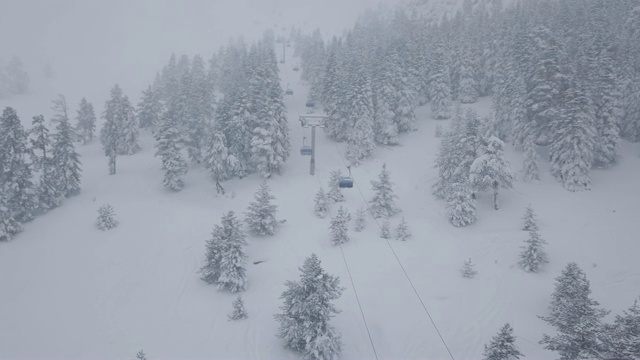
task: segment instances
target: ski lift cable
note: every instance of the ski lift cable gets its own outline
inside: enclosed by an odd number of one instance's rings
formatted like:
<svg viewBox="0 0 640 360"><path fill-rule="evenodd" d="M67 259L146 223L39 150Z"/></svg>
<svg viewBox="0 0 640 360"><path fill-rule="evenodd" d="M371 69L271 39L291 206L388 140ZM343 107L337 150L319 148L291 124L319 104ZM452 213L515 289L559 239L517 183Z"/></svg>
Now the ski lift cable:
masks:
<svg viewBox="0 0 640 360"><path fill-rule="evenodd" d="M390 249L396 260L403 272L426 314L437 333L440 339L447 351L452 360L456 360L455 359L450 349L427 308L425 303L422 299L403 265L394 249L389 240L390 239L385 239ZM382 232L382 227L373 213L362 191L357 182L354 181L354 183L365 204L366 207L372 215L377 226ZM347 165L342 154L342 153L336 143L334 143L336 150L339 154L341 159L345 166L349 167L350 169L351 165Z"/></svg>
<svg viewBox="0 0 640 360"><path fill-rule="evenodd" d="M341 243L340 246L341 253L349 278L356 300L367 334L372 348L375 359L377 360L379 359L377 353L371 334L358 294L346 257ZM300 118L300 114L296 99L294 94L293 102L297 113ZM287 79L289 83L288 72L285 68L285 75ZM322 187L322 184L318 175L317 179L320 186ZM329 208L328 210L330 217L333 217Z"/></svg>

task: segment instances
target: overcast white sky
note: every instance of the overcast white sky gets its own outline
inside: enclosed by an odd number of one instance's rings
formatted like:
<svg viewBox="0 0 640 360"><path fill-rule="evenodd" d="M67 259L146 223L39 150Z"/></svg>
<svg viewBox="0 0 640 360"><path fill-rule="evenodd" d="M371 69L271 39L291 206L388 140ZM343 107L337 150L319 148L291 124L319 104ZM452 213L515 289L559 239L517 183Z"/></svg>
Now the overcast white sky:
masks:
<svg viewBox="0 0 640 360"><path fill-rule="evenodd" d="M230 38L242 35L248 40L256 39L268 28L288 29L294 25L312 29L320 26L324 34L341 33L343 29L352 25L357 17L367 8L375 8L380 1L375 0L124 0L0 0L0 61L4 62L14 54L21 57L31 73L41 73L45 63L51 63L59 81L66 77L65 87L78 87L82 84L96 84L107 88L118 82L125 89L125 93L137 92L152 80L154 74L167 60L171 53L202 54L206 59ZM398 0L383 0L392 4ZM101 103L107 99L95 99ZM70 91L63 87L60 92Z"/></svg>

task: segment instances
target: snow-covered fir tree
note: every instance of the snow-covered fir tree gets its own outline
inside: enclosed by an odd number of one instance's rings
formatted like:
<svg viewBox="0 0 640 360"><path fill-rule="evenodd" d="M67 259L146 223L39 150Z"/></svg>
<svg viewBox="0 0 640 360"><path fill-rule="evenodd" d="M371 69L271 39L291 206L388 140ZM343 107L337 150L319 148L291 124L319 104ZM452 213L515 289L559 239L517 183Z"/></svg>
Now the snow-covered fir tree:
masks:
<svg viewBox="0 0 640 360"><path fill-rule="evenodd" d="M167 111L160 127L155 135L156 142L155 146L156 150L155 156L161 158L162 164L162 168L165 174L163 181L163 185L174 191L180 191L184 186L183 177L188 173L188 165L182 154L181 141L183 137L176 124L176 115L171 111Z"/></svg>
<svg viewBox="0 0 640 360"><path fill-rule="evenodd" d="M530 202L526 207L525 210L525 214L523 218L523 223L522 230L527 231L536 230L536 232L539 228L537 224L537 218Z"/></svg>
<svg viewBox="0 0 640 360"><path fill-rule="evenodd" d="M137 118L135 114L135 109L131 104L128 97L124 95L120 104L119 113L121 139L119 151L119 154L124 155L131 155L136 153L140 150L139 141L139 127Z"/></svg>
<svg viewBox="0 0 640 360"><path fill-rule="evenodd" d="M212 178L216 184L216 189L218 193L225 194L225 190L219 182L230 178L238 165L238 161L233 155L229 154L228 148L225 143L224 133L215 131L210 135L210 144L204 156L204 166L209 169Z"/></svg>
<svg viewBox="0 0 640 360"><path fill-rule="evenodd" d="M316 215L317 216L321 218L327 217L326 216L328 212L328 199L326 193L325 193L323 188L321 187L318 191L315 196L315 202L314 211Z"/></svg>
<svg viewBox="0 0 640 360"><path fill-rule="evenodd" d="M472 192L467 182L452 183L449 188L449 192L447 195L447 211L449 222L456 227L466 226L474 223L477 219L476 211L477 207L476 201L472 196Z"/></svg>
<svg viewBox="0 0 640 360"><path fill-rule="evenodd" d="M346 209L342 206L340 206L336 214L336 216L331 219L330 229L331 233L331 240L333 245L340 245L349 241L348 230L348 224L351 219L351 216Z"/></svg>
<svg viewBox="0 0 640 360"><path fill-rule="evenodd" d="M339 187L339 182L343 175L340 170L336 170L331 172L329 181L328 186L329 190L327 193L327 197L330 203L336 203L345 201L345 198L341 191Z"/></svg>
<svg viewBox="0 0 640 360"><path fill-rule="evenodd" d="M386 164L383 164L381 172L378 176L378 180L372 180L371 182L374 193L373 198L369 201L370 205L370 210L375 218L389 217L394 215L401 211L396 207L394 199L398 198L394 193L392 188L393 184L390 179L390 174L386 167Z"/></svg>
<svg viewBox="0 0 640 360"><path fill-rule="evenodd" d="M621 114L621 110L619 86L617 78L616 69L609 49L603 48L594 60L597 69L594 71L596 74L595 84L592 88L591 94L592 102L594 107L595 125L597 132L597 136L594 151L594 163L599 166L607 166L616 163L619 157L620 129L619 125Z"/></svg>
<svg viewBox="0 0 640 360"><path fill-rule="evenodd" d="M80 140L85 144L89 143L93 138L96 125L96 116L94 110L93 105L89 102L83 97L80 102L78 111L77 111L75 132Z"/></svg>
<svg viewBox="0 0 640 360"><path fill-rule="evenodd" d="M356 232L360 232L365 229L366 223L366 210L362 207L357 210L356 209L354 224L355 222L355 230Z"/></svg>
<svg viewBox="0 0 640 360"><path fill-rule="evenodd" d="M381 224L380 227L380 237L386 240L387 240L391 238L391 232L390 227L391 227L390 223L388 219L384 219Z"/></svg>
<svg viewBox="0 0 640 360"><path fill-rule="evenodd" d="M412 236L407 223L404 217L403 216L400 222L397 226L395 230L395 236L396 240L405 241L411 238Z"/></svg>
<svg viewBox="0 0 640 360"><path fill-rule="evenodd" d="M136 359L134 360L147 360L146 354L145 354L143 350L140 350L136 355Z"/></svg>
<svg viewBox="0 0 640 360"><path fill-rule="evenodd" d="M627 310L623 311L623 315L616 315L614 323L606 326L606 334L602 337L608 353L610 354L608 358L632 359L635 360L640 359L640 298L635 300L632 306Z"/></svg>
<svg viewBox="0 0 640 360"><path fill-rule="evenodd" d="M229 320L239 320L248 318L248 315L244 306L244 302L240 294L233 302L232 304L233 308L232 313L228 315Z"/></svg>
<svg viewBox="0 0 640 360"><path fill-rule="evenodd" d="M519 265L526 271L535 273L540 272L544 264L548 263L548 257L544 249L544 245L546 242L540 236L536 227L532 227L529 231L529 236L524 245L523 250L520 254L520 258Z"/></svg>
<svg viewBox="0 0 640 360"><path fill-rule="evenodd" d="M14 215L9 208L8 199L4 196L0 196L0 241L11 241L15 236L17 234L22 231L22 227L21 223L16 220Z"/></svg>
<svg viewBox="0 0 640 360"><path fill-rule="evenodd" d="M212 232L211 237L206 243L207 251L205 265L199 270L202 280L210 284L217 284L219 289L226 289L234 292L245 291L247 284L247 278L245 266L247 257L244 249L247 245L246 236L242 228L242 224L235 216L234 211L230 211L222 216L221 225L216 224Z"/></svg>
<svg viewBox="0 0 640 360"><path fill-rule="evenodd" d="M431 111L435 119L447 119L451 117L451 86L449 72L445 58L444 49L444 45L440 44L437 48L436 52L434 55L434 62L430 80Z"/></svg>
<svg viewBox="0 0 640 360"><path fill-rule="evenodd" d="M466 278L471 278L475 277L476 274L477 276L477 271L475 270L475 266L472 262L470 257L468 260L464 261L462 270L461 271L462 276Z"/></svg>
<svg viewBox="0 0 640 360"><path fill-rule="evenodd" d="M56 131L53 135L52 155L51 162L53 166L58 190L62 194L67 197L79 194L81 189L80 186L81 168L80 155L76 152L74 143L73 143L75 136L69 120L65 97L61 95L58 99L54 100L54 109L57 113L55 119L57 124Z"/></svg>
<svg viewBox="0 0 640 360"><path fill-rule="evenodd" d="M516 360L524 356L517 348L515 345L516 338L513 334L513 329L509 323L506 323L499 331L497 335L492 338L492 340L489 344L484 346L483 360Z"/></svg>
<svg viewBox="0 0 640 360"><path fill-rule="evenodd" d="M141 99L137 106L137 113L139 125L142 128L150 128L155 129L155 127L159 125L163 110L162 105L156 90L150 86L145 90L143 90Z"/></svg>
<svg viewBox="0 0 640 360"><path fill-rule="evenodd" d="M533 139L530 135L524 142L523 168L522 171L524 181L531 181L540 179L539 174L538 157Z"/></svg>
<svg viewBox="0 0 640 360"><path fill-rule="evenodd" d="M33 219L33 211L36 207L32 170L28 160L30 153L27 143L27 135L15 110L7 106L0 117L0 193L7 209L2 212L5 218L0 220L11 238L13 234L7 229L18 229L17 223L22 223Z"/></svg>
<svg viewBox="0 0 640 360"><path fill-rule="evenodd" d="M373 121L374 119L371 86L362 64L358 67L357 74L353 77L350 90L347 95L348 101L351 105L349 113L347 117L352 125L348 130L347 137L347 150L346 157L352 164L357 165L364 159L371 155L375 147L373 128Z"/></svg>
<svg viewBox="0 0 640 360"><path fill-rule="evenodd" d="M493 190L493 197L494 207L497 211L499 207L497 198L499 188L511 189L514 178L510 171L509 165L504 155L503 149L504 143L495 136L491 136L487 141L482 154L472 162L470 169L470 181L471 185L475 191L480 191Z"/></svg>
<svg viewBox="0 0 640 360"><path fill-rule="evenodd" d="M342 348L341 336L329 322L332 316L339 312L331 302L339 298L345 288L340 287L339 278L328 274L322 269L320 259L313 253L304 263L299 281L289 281L285 283L286 289L280 297L284 303L280 308L283 312L274 316L280 325L277 336L285 341L285 347L301 354L306 359L316 360L329 359L336 359L341 352Z"/></svg>
<svg viewBox="0 0 640 360"><path fill-rule="evenodd" d="M121 88L117 84L111 89L110 94L111 98L105 103L105 109L102 116L105 121L100 132L100 138L105 154L108 158L109 168L109 174L113 176L116 172L116 160L122 139L121 138L121 116L120 111L122 96L123 96Z"/></svg>
<svg viewBox="0 0 640 360"><path fill-rule="evenodd" d="M555 290L551 297L551 302L549 306L549 315L539 317L556 328L558 334L554 336L544 334L540 344L544 345L545 349L557 352L562 359L571 360L594 358L601 358L599 350L602 346L599 335L603 328L602 319L608 314L606 310L599 308L599 303L589 297L591 292L589 283L584 272L577 264L572 262L565 267L560 276L556 278Z"/></svg>
<svg viewBox="0 0 640 360"><path fill-rule="evenodd" d="M250 204L246 213L245 214L245 221L250 232L257 235L273 235L280 222L276 219L277 205L273 204L275 197L271 194L270 189L266 181L262 181L259 188L254 197L254 201Z"/></svg>
<svg viewBox="0 0 640 360"><path fill-rule="evenodd" d="M98 229L105 231L113 228L118 226L119 222L115 218L115 212L113 208L110 204L106 204L101 206L98 210L98 216L96 226L97 224Z"/></svg>
<svg viewBox="0 0 640 360"><path fill-rule="evenodd" d="M48 129L45 124L44 116L41 115L33 117L32 123L33 125L29 132L31 145L31 149L32 162L34 169L40 174L35 191L37 206L40 211L46 211L60 205L65 196L58 187L58 183L55 174L56 170L52 163L52 141Z"/></svg>
<svg viewBox="0 0 640 360"><path fill-rule="evenodd" d="M460 86L458 94L458 98L461 103L474 103L477 101L478 95L476 79L474 72L474 62L471 54L469 50L464 51L463 58L461 62L461 66L459 72L460 80Z"/></svg>

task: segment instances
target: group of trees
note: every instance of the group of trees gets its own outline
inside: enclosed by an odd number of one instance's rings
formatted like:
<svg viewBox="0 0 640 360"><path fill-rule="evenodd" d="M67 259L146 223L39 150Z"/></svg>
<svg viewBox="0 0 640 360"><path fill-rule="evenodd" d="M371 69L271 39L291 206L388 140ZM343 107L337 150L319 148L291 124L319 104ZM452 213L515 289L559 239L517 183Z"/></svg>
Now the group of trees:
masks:
<svg viewBox="0 0 640 360"><path fill-rule="evenodd" d="M17 95L24 94L28 91L29 85L29 77L27 72L24 68L22 61L19 57L13 56L5 66L0 66L0 98L10 95Z"/></svg>
<svg viewBox="0 0 640 360"><path fill-rule="evenodd" d="M60 205L64 199L80 193L81 163L73 141L77 139L75 131L70 123L69 112L65 97L61 96L53 101L53 108L55 115L51 120L55 125L55 132L51 135L42 115L34 116L31 129L25 131L15 110L10 107L5 108L0 119L0 195L0 241L9 241L22 230L22 224L33 219L36 214L43 213ZM78 116L79 122L82 117L79 112Z"/></svg>

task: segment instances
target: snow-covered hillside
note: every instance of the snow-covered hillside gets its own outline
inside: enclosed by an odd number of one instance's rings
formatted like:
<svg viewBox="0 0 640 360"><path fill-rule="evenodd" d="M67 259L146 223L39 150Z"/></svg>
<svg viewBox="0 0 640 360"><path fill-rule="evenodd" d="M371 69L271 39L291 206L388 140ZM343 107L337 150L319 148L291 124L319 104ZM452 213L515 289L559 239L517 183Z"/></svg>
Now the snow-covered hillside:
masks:
<svg viewBox="0 0 640 360"><path fill-rule="evenodd" d="M640 252L635 219L640 198L635 179L640 177L639 145L622 143L620 163L608 171L593 170L593 191L576 193L566 192L542 164L540 183L515 182L514 189L501 193L501 210L493 210L490 193L479 195L479 221L467 228L454 228L447 222L444 204L429 193L438 171L432 167L439 141L434 135L436 125L448 123L432 119L428 105L417 109L417 131L401 136L401 146L377 149L374 156L352 171L357 186L344 190L345 206L353 215L372 195L370 180L375 180L384 163L389 168L402 213L391 218L393 229L404 215L414 236L406 242L380 239L377 221L368 216L364 232L350 231L351 241L341 248L330 245L329 218L319 219L313 213L313 197L321 185L326 188L331 170L346 170L345 147L318 133L316 175L309 175L309 158L296 154L288 161L282 175L268 179L278 206L278 218L288 220L273 237L248 237L248 289L243 295L249 319L232 322L227 320L235 295L206 284L196 273L204 262L205 244L213 227L229 209L243 215L261 180L255 175L226 182L227 196L216 196L215 185L201 168L193 168L185 180L185 188L177 194L163 189L159 159L153 157L153 138L147 133L142 136L142 151L135 155L119 157L118 174L107 176L107 160L98 141L78 147L83 165L82 192L56 209L26 225L24 231L13 241L0 244L0 359L130 359L142 348L150 359L189 358L228 358L295 359L296 355L284 349L276 334L277 324L272 315L278 313L285 281L298 279L298 268L311 253L316 253L328 273L339 276L346 289L336 306L343 311L332 320L344 340L342 359L374 358L374 348L378 359L441 359L450 357L425 310L429 312L455 359L478 359L484 346L506 321L513 325L520 350L528 358L549 359L557 357L537 344L543 333L553 330L536 316L546 314L554 279L568 262L575 261L586 271L596 300L616 314L630 306L640 290L640 268L635 255ZM519 229L526 204L531 203L538 214L541 235L546 241L550 262L541 274L524 273L517 265L518 254L527 234ZM280 65L282 87L289 85L295 95L285 97L294 150L311 134L300 126L298 115L305 113L306 86L300 82L292 61ZM106 203L113 204L120 226L105 232L96 229L97 208ZM469 280L459 275L463 262L471 257L479 275ZM513 170L520 169L521 152L507 150ZM483 98L473 106L482 115L489 111L491 99Z"/></svg>

